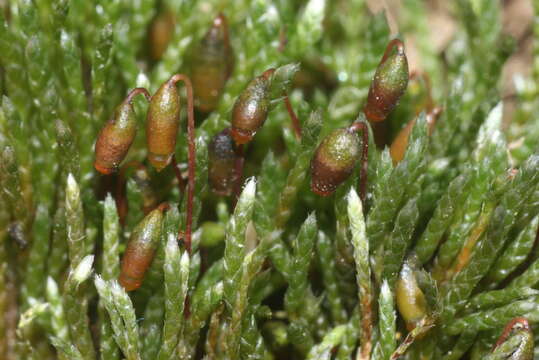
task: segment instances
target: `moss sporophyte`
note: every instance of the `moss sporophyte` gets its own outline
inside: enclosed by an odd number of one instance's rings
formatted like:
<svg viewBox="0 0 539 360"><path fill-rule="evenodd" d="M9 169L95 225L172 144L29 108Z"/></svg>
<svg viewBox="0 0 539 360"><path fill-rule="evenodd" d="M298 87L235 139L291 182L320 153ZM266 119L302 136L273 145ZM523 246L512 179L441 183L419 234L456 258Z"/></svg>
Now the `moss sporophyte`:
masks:
<svg viewBox="0 0 539 360"><path fill-rule="evenodd" d="M230 128L225 129L213 137L209 144L208 153L208 169L209 183L212 190L219 195L230 195L233 189L235 177L235 167L237 156L235 145L230 133Z"/></svg>
<svg viewBox="0 0 539 360"><path fill-rule="evenodd" d="M366 193L368 146L368 129L365 123L361 122L357 122L348 127L335 130L324 139L317 148L311 161L311 187L312 191L321 196L327 196L333 193L339 185L345 181L352 173L360 153L361 153L361 170L359 190L361 199L364 199ZM363 137L361 147L356 132L361 130Z"/></svg>
<svg viewBox="0 0 539 360"><path fill-rule="evenodd" d="M173 155L174 155L180 122L180 103L179 94L176 85L179 79L172 77L161 85L151 99L148 111L146 126L146 135L148 151L148 159L151 165L159 172L170 163Z"/></svg>
<svg viewBox="0 0 539 360"><path fill-rule="evenodd" d="M156 209L149 213L137 226L133 231L128 243L122 259L121 268L119 279L120 284L128 291L133 291L140 287L143 281L146 272L151 264L154 257L155 250L159 242L162 229L163 213L169 205L163 204Z"/></svg>
<svg viewBox="0 0 539 360"><path fill-rule="evenodd" d="M270 103L270 95L271 77L276 69L268 69L261 75L252 80L243 91L234 104L232 112L232 123L231 134L237 144L242 145L250 142L258 130L262 127L266 120L268 115Z"/></svg>
<svg viewBox="0 0 539 360"><path fill-rule="evenodd" d="M191 77L193 82L195 101L195 105L198 110L205 113L215 110L218 104L225 85L233 70L234 61L234 57L229 38L227 19L223 14L219 14L213 21L212 25L193 52L192 59Z"/></svg>
<svg viewBox="0 0 539 360"><path fill-rule="evenodd" d="M137 128L136 118L132 102L133 97L139 94L143 94L149 102L150 96L147 90L143 88L136 88L131 91L126 98L116 109L113 118L107 122L101 130L97 139L95 147L95 158L94 165L97 170L103 174L109 174L117 170L120 164L125 158L134 139L136 134Z"/></svg>
<svg viewBox="0 0 539 360"><path fill-rule="evenodd" d="M0 359L144 360L199 359L238 360L394 360L399 359L468 360L531 360L539 351L534 334L539 316L539 86L539 42L538 1L528 1L534 9L521 18L512 11L525 1L460 0L436 7L424 0L392 2L385 13L370 13L371 2L339 0L257 1L28 1L0 1L0 338ZM517 52L508 40L508 31L516 35ZM437 19L445 20L449 34L443 34ZM524 68L505 67L508 57ZM394 16L389 28L386 14Z"/></svg>
<svg viewBox="0 0 539 360"><path fill-rule="evenodd" d="M398 39L394 39L388 44L385 52L376 70L376 72L370 86L366 104L364 108L365 115L370 122L379 122L384 120L395 107L406 89L409 77L407 59L402 41Z"/></svg>

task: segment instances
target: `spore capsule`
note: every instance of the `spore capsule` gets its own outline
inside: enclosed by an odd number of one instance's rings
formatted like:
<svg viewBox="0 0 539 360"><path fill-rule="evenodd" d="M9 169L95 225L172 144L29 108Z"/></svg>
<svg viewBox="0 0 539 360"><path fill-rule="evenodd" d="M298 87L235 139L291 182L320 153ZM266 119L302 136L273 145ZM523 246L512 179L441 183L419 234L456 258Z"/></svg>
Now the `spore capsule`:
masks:
<svg viewBox="0 0 539 360"><path fill-rule="evenodd" d="M195 102L195 106L199 111L207 113L213 111L217 106L227 80L232 73L234 60L232 49L230 45L228 26L226 18L223 14L219 14L213 21L212 25L198 45L194 50L192 57L191 74L191 78L193 83Z"/></svg>
<svg viewBox="0 0 539 360"><path fill-rule="evenodd" d="M382 59L377 68L369 89L367 100L364 110L365 115L370 122L379 122L384 120L395 107L406 89L409 76L407 58L404 49L403 43L398 39L394 39L388 45Z"/></svg>
<svg viewBox="0 0 539 360"><path fill-rule="evenodd" d="M169 164L174 153L175 149L179 126L180 104L179 93L177 89L175 76L173 76L162 85L151 98L150 104L147 116L146 131L146 135L148 151L148 159L151 165L159 172Z"/></svg>
<svg viewBox="0 0 539 360"><path fill-rule="evenodd" d="M353 171L357 160L360 154L360 142L356 133L347 128L340 128L329 134L320 144L316 150L313 158L311 161L311 188L314 193L323 196L328 196L332 194L340 184L344 182L349 177Z"/></svg>
<svg viewBox="0 0 539 360"><path fill-rule="evenodd" d="M238 145L250 142L256 133L263 125L267 118L270 104L270 92L271 80L274 69L269 69L262 74L251 81L239 96L234 105L232 112L232 125L231 134L235 141Z"/></svg>
<svg viewBox="0 0 539 360"><path fill-rule="evenodd" d="M210 186L213 192L219 195L228 196L232 193L235 179L235 164L237 157L234 145L234 141L230 134L230 128L227 128L214 136L209 144L208 154L209 156L208 175Z"/></svg>
<svg viewBox="0 0 539 360"><path fill-rule="evenodd" d="M132 143L135 137L137 129L136 118L132 102L132 98L141 92L149 100L149 94L144 88L136 88L130 92L126 98L115 110L113 118L106 123L101 130L96 141L94 166L101 174L109 174L117 170L120 164L125 158Z"/></svg>
<svg viewBox="0 0 539 360"><path fill-rule="evenodd" d="M119 281L126 291L130 291L138 289L142 283L146 272L154 258L154 254L160 238L162 227L163 217L163 213L167 206L163 204L148 214L134 229L128 243L122 259Z"/></svg>

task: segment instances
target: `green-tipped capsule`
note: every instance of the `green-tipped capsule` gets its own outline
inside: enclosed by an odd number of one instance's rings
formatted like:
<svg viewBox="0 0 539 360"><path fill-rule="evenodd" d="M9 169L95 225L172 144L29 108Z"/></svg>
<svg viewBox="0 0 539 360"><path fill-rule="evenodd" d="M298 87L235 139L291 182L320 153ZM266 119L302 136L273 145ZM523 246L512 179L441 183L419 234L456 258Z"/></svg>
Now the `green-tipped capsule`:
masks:
<svg viewBox="0 0 539 360"><path fill-rule="evenodd" d="M388 45L381 61L378 66L375 74L370 86L368 95L367 102L364 108L364 112L368 120L372 122L376 122L383 121L394 108L406 89L409 77L408 65L403 43L399 39L394 39Z"/></svg>
<svg viewBox="0 0 539 360"><path fill-rule="evenodd" d="M311 188L314 193L323 196L327 196L332 194L340 184L344 182L351 174L354 170L355 164L360 153L360 142L356 133L349 128L340 128L329 134L320 144L317 149L311 162Z"/></svg>
<svg viewBox="0 0 539 360"><path fill-rule="evenodd" d="M150 97L146 89L140 88L136 88L130 92L126 98L115 110L113 118L107 122L100 132L95 147L95 157L94 166L101 174L109 174L117 170L120 164L125 158L132 143L135 137L137 128L135 113L132 104L132 98L140 93L144 94L147 99Z"/></svg>
<svg viewBox="0 0 539 360"><path fill-rule="evenodd" d="M175 74L161 86L152 97L150 103L147 117L146 130L146 134L148 150L148 159L151 165L159 172L169 164L174 153L179 126L180 103L179 94L176 84L177 80Z"/></svg>
<svg viewBox="0 0 539 360"><path fill-rule="evenodd" d="M145 274L153 259L155 250L159 242L162 227L163 217L163 212L167 206L163 204L151 212L137 225L133 231L122 259L121 268L121 272L119 278L119 282L127 291L137 290L142 284Z"/></svg>
<svg viewBox="0 0 539 360"><path fill-rule="evenodd" d="M234 187L235 173L235 164L237 157L233 140L230 133L230 128L226 128L226 129L214 136L209 144L208 154L209 158L208 175L210 186L213 192L219 195L226 196L230 195Z"/></svg>
<svg viewBox="0 0 539 360"><path fill-rule="evenodd" d="M407 329L410 331L416 327L424 317L428 315L428 306L426 298L418 283L415 274L416 265L414 257L409 257L404 263L400 272L398 280L396 284L396 301L399 312L405 321Z"/></svg>
<svg viewBox="0 0 539 360"><path fill-rule="evenodd" d="M243 91L236 101L232 111L232 125L231 134L237 145L248 143L253 138L256 133L263 125L267 118L270 104L270 89L272 76L275 70L271 68L251 81Z"/></svg>
<svg viewBox="0 0 539 360"><path fill-rule="evenodd" d="M232 72L234 59L232 50L229 40L228 26L226 18L223 14L220 14L214 19L211 27L194 51L192 61L191 77L193 84L196 108L202 112L212 112L217 106L227 80Z"/></svg>
<svg viewBox="0 0 539 360"><path fill-rule="evenodd" d="M506 325L502 334L498 340L491 354L487 356L487 360L532 360L534 357L534 337L530 326L527 319L519 317L512 320Z"/></svg>

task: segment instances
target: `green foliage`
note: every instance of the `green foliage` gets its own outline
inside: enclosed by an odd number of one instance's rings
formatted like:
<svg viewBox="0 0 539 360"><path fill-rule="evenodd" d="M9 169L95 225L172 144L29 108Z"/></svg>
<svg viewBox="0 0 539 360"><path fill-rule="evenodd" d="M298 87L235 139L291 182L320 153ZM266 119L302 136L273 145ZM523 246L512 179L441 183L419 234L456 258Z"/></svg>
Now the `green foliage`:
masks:
<svg viewBox="0 0 539 360"><path fill-rule="evenodd" d="M526 317L535 330L539 321L539 118L539 1L534 0L534 61L530 77L515 77L517 111L506 118L500 83L503 64L514 51L515 42L502 32L500 1L460 0L446 3L456 29L441 53L431 40L430 6L423 0L402 1L399 10L399 35L416 57L410 64L430 77L433 104L444 110L431 130L421 82L410 78L407 92L382 126L368 124L369 142L367 196L362 203L357 194L359 165L331 197L320 198L309 189L311 158L322 137L363 118L362 110L373 75L392 36L384 13L372 14L364 0L164 0L134 1L0 0L0 354L6 359L123 359L295 359L487 359L506 323L516 317ZM144 136L147 102L138 98L133 101L139 129L119 174L101 175L93 168L94 146L99 130L133 87L146 87L152 94L171 74L191 72L191 53L220 11L227 17L235 64L213 113L196 113L196 181L194 192L192 252L187 251L178 233L186 228L187 198L171 166L158 173L148 167L144 179L127 170L148 165ZM219 197L208 187L208 141L230 124L232 104L252 78L273 67L269 116L251 144L245 146L245 166L238 199ZM126 241L145 215L162 202L168 203L162 234L140 289L128 293L118 282ZM397 312L395 285L405 259L416 254L419 268L413 273L430 309L412 330ZM150 56L154 18L167 13L174 20L166 50L158 60ZM182 86L180 128L175 155L181 175L187 170L186 102ZM402 161L393 163L389 147L399 130L416 118ZM303 136L296 138L284 100L286 94L298 116ZM510 352L521 340L511 335L498 353Z"/></svg>

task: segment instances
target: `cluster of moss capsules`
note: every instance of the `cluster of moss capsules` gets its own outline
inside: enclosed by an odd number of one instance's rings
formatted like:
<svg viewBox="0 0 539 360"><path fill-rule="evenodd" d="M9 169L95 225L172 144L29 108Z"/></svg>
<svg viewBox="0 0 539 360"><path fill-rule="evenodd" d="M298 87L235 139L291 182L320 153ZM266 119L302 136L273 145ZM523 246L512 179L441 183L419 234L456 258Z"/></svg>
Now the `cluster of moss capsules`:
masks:
<svg viewBox="0 0 539 360"><path fill-rule="evenodd" d="M149 102L146 126L146 134L149 162L157 171L161 171L173 161L180 187L183 181L175 163L174 155L179 127L180 103L176 82L184 81L187 87L188 119L189 174L186 230L179 235L185 238L185 247L190 250L191 234L192 200L195 177L194 107L205 113L215 109L226 82L233 70L234 57L230 42L226 16L219 14L194 52L192 71L193 82L184 74L175 74L157 90L152 97L145 88L133 89L115 111L113 118L105 124L98 136L95 148L95 168L104 175L117 171L127 154L136 134L136 120L132 103L133 97L142 93ZM367 180L367 164L369 140L367 120L373 123L383 121L394 108L405 91L408 81L408 66L403 43L397 38L389 43L377 69L369 90L367 101L359 120L347 127L335 130L322 140L315 152L311 162L311 190L321 196L331 195L354 171L357 156L361 153L361 170L359 192L361 199L365 200ZM251 141L264 124L271 109L271 90L275 69L270 68L249 82L234 104L231 114L231 127L224 129L212 138L208 146L209 161L208 170L208 181L213 192L221 196L240 195L244 157L244 146ZM165 206L161 205L146 217L133 232L123 259L120 281L127 290L134 290L140 286L145 272L150 265L159 237L158 230ZM395 140L392 153L394 160L401 159L413 124L413 120ZM283 96L297 137L301 138L301 126L285 92ZM119 199L119 209L126 211L124 203ZM356 132L362 132L361 147Z"/></svg>
<svg viewBox="0 0 539 360"><path fill-rule="evenodd" d="M181 81L187 85L189 168L186 230L178 235L185 240L185 247L189 252L191 239L192 198L195 179L194 109L206 114L215 110L226 83L233 71L234 57L230 43L226 17L220 13L194 52L191 79L182 73L174 75L151 96L145 88L133 89L115 111L113 119L106 123L99 135L96 145L95 168L104 175L117 171L127 154L136 134L136 123L132 101L134 95L143 94L149 102L146 130L149 163L159 172L172 163L177 172L174 155L179 127L180 101L176 84ZM396 106L406 89L410 77L404 45L400 39L393 39L387 46L371 83L363 111L351 125L334 130L322 140L316 149L310 165L312 193L322 196L329 196L352 175L359 157L361 162L359 189L360 198L364 201L366 196L369 140L369 123L376 124L384 121ZM209 163L208 168L208 181L213 193L222 196L239 196L243 179L244 147L250 143L263 126L272 108L271 88L276 69L270 68L250 81L235 101L231 114L231 125L214 136L208 144ZM151 264L160 234L166 204L161 204L150 212L133 231L124 255L119 281L128 292L141 286L146 271ZM408 330L412 331L420 326L433 306L422 289L423 275L412 254L403 264L396 286L396 304ZM531 359L533 355L533 334L526 318L517 318L508 323L492 350L491 358ZM406 150L409 137L416 120L414 118L400 131L391 145L390 152L394 164L401 161ZM430 134L442 109L430 103L425 109ZM301 127L286 93L282 97L286 105L297 137L301 138ZM182 183L182 177L178 174L178 182Z"/></svg>

